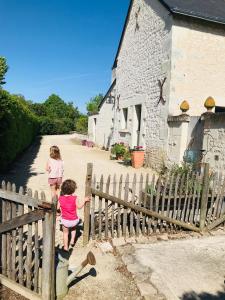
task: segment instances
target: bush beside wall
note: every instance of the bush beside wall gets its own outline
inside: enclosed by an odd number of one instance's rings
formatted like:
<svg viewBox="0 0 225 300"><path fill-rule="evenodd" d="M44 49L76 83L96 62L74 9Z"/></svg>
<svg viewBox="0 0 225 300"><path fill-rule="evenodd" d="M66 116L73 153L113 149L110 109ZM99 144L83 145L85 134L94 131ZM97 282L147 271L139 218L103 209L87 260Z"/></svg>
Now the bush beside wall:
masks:
<svg viewBox="0 0 225 300"><path fill-rule="evenodd" d="M25 102L21 98L20 96L10 94L6 91L0 89L0 171L5 170L8 166L16 157L19 154L29 146L32 142L37 134L38 134L39 126L38 118L31 112Z"/></svg>

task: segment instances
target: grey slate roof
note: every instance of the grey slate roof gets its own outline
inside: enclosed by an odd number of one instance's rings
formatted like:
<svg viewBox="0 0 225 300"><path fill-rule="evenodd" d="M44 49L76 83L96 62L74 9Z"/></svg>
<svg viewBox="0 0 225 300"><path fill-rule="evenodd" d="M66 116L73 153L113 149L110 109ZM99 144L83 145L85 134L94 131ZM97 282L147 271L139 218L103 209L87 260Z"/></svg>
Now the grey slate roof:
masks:
<svg viewBox="0 0 225 300"><path fill-rule="evenodd" d="M208 21L216 23L225 24L225 0L157 0L164 5L173 15L183 15ZM134 0L130 0L130 3L129 7L122 33L117 51L113 66L112 68L116 67L117 62L117 58L122 44L127 24L128 24L130 14Z"/></svg>
<svg viewBox="0 0 225 300"><path fill-rule="evenodd" d="M196 18L202 19L213 22L225 24L225 0L159 0L168 10L175 14L179 14L188 16Z"/></svg>

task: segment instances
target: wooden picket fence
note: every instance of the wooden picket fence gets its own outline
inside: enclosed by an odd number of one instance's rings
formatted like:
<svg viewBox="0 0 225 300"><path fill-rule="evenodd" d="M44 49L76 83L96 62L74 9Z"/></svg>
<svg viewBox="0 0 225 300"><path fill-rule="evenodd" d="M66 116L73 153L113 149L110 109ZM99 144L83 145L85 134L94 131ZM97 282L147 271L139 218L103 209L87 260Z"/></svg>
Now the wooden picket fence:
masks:
<svg viewBox="0 0 225 300"><path fill-rule="evenodd" d="M55 231L55 215L56 203L51 204L46 202L45 194L41 192L40 199L37 191L32 196L32 191L29 189L25 195L22 187L17 194L16 186L2 182L0 190L0 202L1 212L0 229L1 237L0 250L1 254L0 279L0 283L8 288L29 299L38 299L51 300L55 299Z"/></svg>
<svg viewBox="0 0 225 300"><path fill-rule="evenodd" d="M140 176L135 175L131 178L128 173L125 177L116 175L108 176L106 180L102 174L99 180L94 176L92 176L92 167L89 163L86 182L86 192L92 195L91 203L86 205L85 210L85 219L84 244L86 244L90 238L99 240L118 237L130 237L142 235L160 234L166 232L174 233L183 230L189 230L199 232L205 230L211 230L225 221L224 199L225 195L225 181L223 175L215 176L209 176L209 165L205 164L204 171L200 173L187 173L182 175L171 173L164 176Z"/></svg>

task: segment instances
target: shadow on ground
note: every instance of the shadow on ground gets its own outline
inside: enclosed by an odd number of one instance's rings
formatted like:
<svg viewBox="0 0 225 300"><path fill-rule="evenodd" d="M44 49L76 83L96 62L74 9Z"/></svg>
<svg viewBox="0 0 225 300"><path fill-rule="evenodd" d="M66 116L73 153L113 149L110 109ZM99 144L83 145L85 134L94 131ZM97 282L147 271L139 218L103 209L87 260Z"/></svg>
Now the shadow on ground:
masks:
<svg viewBox="0 0 225 300"><path fill-rule="evenodd" d="M224 300L225 298L225 291L223 292L219 292L215 295L207 293L204 293L198 294L194 292L190 292L183 295L181 299L182 300Z"/></svg>
<svg viewBox="0 0 225 300"><path fill-rule="evenodd" d="M34 161L38 154L41 143L42 137L37 137L31 146L27 149L18 157L8 170L7 172L1 173L0 174L0 183L3 179L7 182L15 183L18 189L21 186L25 188L30 177L34 175L38 175L38 173L34 172L32 172L32 168L31 167Z"/></svg>

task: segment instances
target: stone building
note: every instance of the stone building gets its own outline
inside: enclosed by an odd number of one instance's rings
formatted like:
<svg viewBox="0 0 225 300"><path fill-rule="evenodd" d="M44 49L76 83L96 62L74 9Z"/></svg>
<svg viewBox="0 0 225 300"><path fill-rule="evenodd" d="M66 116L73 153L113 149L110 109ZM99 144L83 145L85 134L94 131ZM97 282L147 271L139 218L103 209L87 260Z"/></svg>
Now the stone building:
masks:
<svg viewBox="0 0 225 300"><path fill-rule="evenodd" d="M185 121L174 125L172 117L180 114L180 104L185 98L190 104L188 127L194 130L202 113L205 99L211 95L216 99L216 112L225 110L225 87L224 83L225 65L225 0L131 0L112 70L112 76L115 84L113 88L114 94L113 104L107 108L111 115L106 118L103 107L108 105L103 103L96 119L97 124L101 114L104 125L97 127L95 140L99 145L106 145L102 141L104 135L109 143L124 142L133 147L141 144L146 150L151 167L158 168L162 163L167 161L180 162L184 154L184 150L188 147L192 133L187 133L187 137L183 138L182 131L179 126L185 127ZM90 125L90 131L94 126Z"/></svg>

